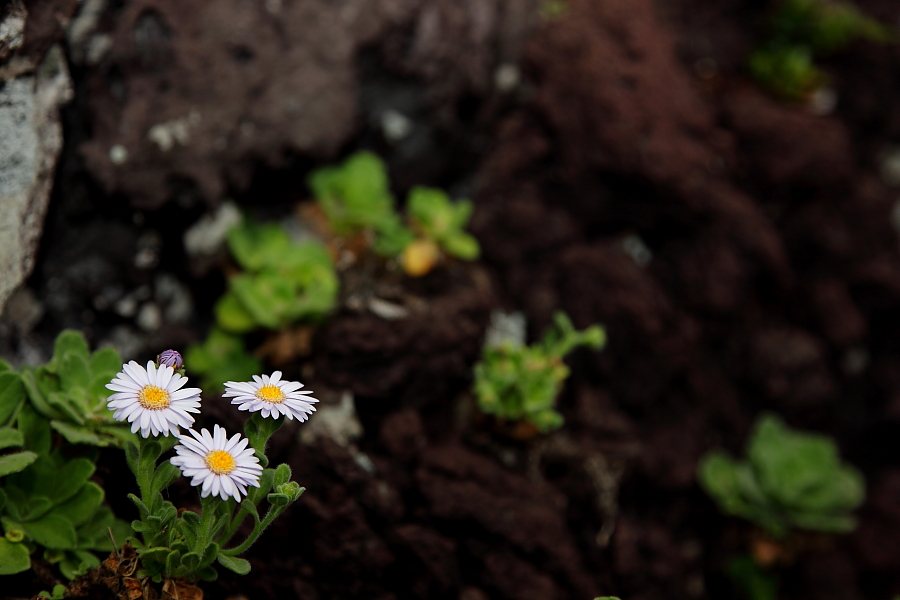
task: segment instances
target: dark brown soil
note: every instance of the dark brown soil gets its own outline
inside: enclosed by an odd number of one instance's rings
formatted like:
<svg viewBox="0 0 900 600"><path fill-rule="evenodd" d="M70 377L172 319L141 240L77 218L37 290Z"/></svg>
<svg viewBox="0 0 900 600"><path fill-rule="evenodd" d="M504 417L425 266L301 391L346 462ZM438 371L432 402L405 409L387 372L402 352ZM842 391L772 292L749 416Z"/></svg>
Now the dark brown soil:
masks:
<svg viewBox="0 0 900 600"><path fill-rule="evenodd" d="M725 573L728 560L748 550L750 527L720 515L694 481L698 458L714 446L740 451L759 411L776 410L793 426L829 433L867 478L868 494L856 533L812 545L781 573L781 599L889 598L900 593L900 262L895 213L897 190L881 178L881 160L900 138L900 47L860 43L824 61L840 101L828 117L770 98L744 75L744 59L759 37L767 6L748 0L568 0L561 17L539 18L531 1L284 2L285 16L264 16L258 3L210 0L198 14L175 1L133 0L110 12L102 23L116 41L103 63L74 69L78 94L68 116L68 143L32 288L45 315L29 332L4 321L0 351L16 360L39 358L62 326L82 328L96 344L135 329L133 320L99 304L95 298L152 286L158 273L168 273L191 289L196 318L135 336L136 359L201 338L225 281L217 269L195 278L180 243L186 228L226 190L257 216L285 216L305 197L304 176L313 165L364 146L384 154L400 193L413 184L439 185L475 200L474 230L484 253L477 266L452 265L418 281L345 272L345 296L375 294L409 308L407 317L391 321L346 304L313 335L311 355L285 365L285 374L329 395L352 389L364 434L345 446L327 438L300 445L295 425L272 442L276 458L289 463L306 493L247 556L254 569L245 579L227 574L206 587L208 597L405 600L588 600L605 593L631 600L742 598ZM473 415L467 389L492 309L522 310L535 340L557 310L566 310L578 327L602 322L610 338L606 350L571 355L572 374L559 401L567 425L553 435L517 442ZM195 104L220 116L197 124L199 141L164 152L139 136L152 123L182 116ZM396 145L386 142L375 123L384 106L400 107L414 119L414 134ZM522 80L512 92L499 91L491 80L498 65L519 62ZM296 123L279 111L279 100L290 91L314 108ZM867 0L859 6L886 22L897 23L897 7L889 0ZM254 120L259 136L216 149L215 129L237 141L245 118ZM132 146L133 169L112 166L107 152L116 143ZM136 268L132 256L150 244L158 254L153 266ZM211 413L234 429L238 420L210 398ZM112 477L123 465L110 457L100 475ZM355 16L347 27L336 24L342 7ZM251 78L239 75L247 60L259 65ZM276 35L288 20L312 22ZM184 486L172 490L173 498L193 502Z"/></svg>

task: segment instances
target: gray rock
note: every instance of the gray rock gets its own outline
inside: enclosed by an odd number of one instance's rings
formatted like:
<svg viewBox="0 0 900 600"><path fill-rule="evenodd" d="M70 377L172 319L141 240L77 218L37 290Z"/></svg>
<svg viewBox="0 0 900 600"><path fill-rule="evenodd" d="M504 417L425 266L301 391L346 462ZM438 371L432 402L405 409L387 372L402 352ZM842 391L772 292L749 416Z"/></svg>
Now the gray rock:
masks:
<svg viewBox="0 0 900 600"><path fill-rule="evenodd" d="M0 81L0 131L4 132L0 140L0 311L11 293L31 273L52 187L54 172L62 145L62 131L58 109L72 97L71 82L61 49L55 45L34 72Z"/></svg>

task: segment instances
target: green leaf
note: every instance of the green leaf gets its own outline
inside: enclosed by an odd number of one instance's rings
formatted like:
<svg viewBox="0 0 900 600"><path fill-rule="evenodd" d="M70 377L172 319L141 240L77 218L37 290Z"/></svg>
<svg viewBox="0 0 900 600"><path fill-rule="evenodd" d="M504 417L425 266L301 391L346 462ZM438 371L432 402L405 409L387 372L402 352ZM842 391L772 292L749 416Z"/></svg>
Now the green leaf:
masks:
<svg viewBox="0 0 900 600"><path fill-rule="evenodd" d="M57 365L57 371L59 375L61 388L67 391L88 388L90 381L89 363L87 357L71 352L67 352L62 356Z"/></svg>
<svg viewBox="0 0 900 600"><path fill-rule="evenodd" d="M58 369L59 362L65 354L72 354L81 358L86 361L89 360L89 350L87 342L85 338L81 332L74 330L68 329L60 333L55 341L53 361Z"/></svg>
<svg viewBox="0 0 900 600"><path fill-rule="evenodd" d="M451 255L463 260L472 261L477 259L480 253L480 247L476 239L472 236L466 233L456 233L458 234L448 236L443 239L441 245L444 251Z"/></svg>
<svg viewBox="0 0 900 600"><path fill-rule="evenodd" d="M253 318L256 323L271 329L277 329L288 323L286 318L295 299L296 289L293 283L274 273L262 273L254 275L244 273L233 277L229 281L229 288L241 304Z"/></svg>
<svg viewBox="0 0 900 600"><path fill-rule="evenodd" d="M49 425L59 433L69 442L75 444L88 444L96 446L102 446L107 445L97 434L87 427L69 423L64 421L52 420Z"/></svg>
<svg viewBox="0 0 900 600"><path fill-rule="evenodd" d="M95 377L101 376L106 378L107 382L115 377L115 376L122 368L123 362L117 350L111 347L107 347L98 350L91 355L89 363L90 374Z"/></svg>
<svg viewBox="0 0 900 600"><path fill-rule="evenodd" d="M165 571L167 577L175 577L181 564L181 552L173 549L167 554L165 562Z"/></svg>
<svg viewBox="0 0 900 600"><path fill-rule="evenodd" d="M21 447L24 443L24 436L18 430L11 427L0 427L0 449L11 447Z"/></svg>
<svg viewBox="0 0 900 600"><path fill-rule="evenodd" d="M23 470L35 461L38 455L33 452L27 451L23 451L17 453L0 456L0 477L19 472Z"/></svg>
<svg viewBox="0 0 900 600"><path fill-rule="evenodd" d="M74 526L78 526L90 519L100 506L104 497L104 491L96 484L92 482L87 482L73 497L55 507L52 514L63 517Z"/></svg>
<svg viewBox="0 0 900 600"><path fill-rule="evenodd" d="M189 573L191 573L196 570L199 566L201 562L201 554L194 552L190 552L181 557L181 561L182 565L186 568Z"/></svg>
<svg viewBox="0 0 900 600"><path fill-rule="evenodd" d="M25 389L21 378L16 372L5 371L0 374L0 425L8 424L26 398Z"/></svg>
<svg viewBox="0 0 900 600"><path fill-rule="evenodd" d="M235 333L242 333L253 330L257 327L257 323L253 316L244 306L233 291L227 291L216 303L214 309L217 324L224 330Z"/></svg>
<svg viewBox="0 0 900 600"><path fill-rule="evenodd" d="M181 474L180 469L169 462L162 462L157 468L156 472L154 473L150 489L154 492L160 492L166 488L178 478Z"/></svg>
<svg viewBox="0 0 900 600"><path fill-rule="evenodd" d="M39 375L43 379L45 378L44 374L29 368L23 368L21 372L21 378L29 398L35 410L48 419L63 419L64 415L54 408L49 405L46 399L45 394L38 382Z"/></svg>
<svg viewBox="0 0 900 600"><path fill-rule="evenodd" d="M52 461L45 461L43 458L34 464L37 478L34 492L51 497L57 505L74 496L86 484L97 467L89 460L81 457L70 460L60 467Z"/></svg>
<svg viewBox="0 0 900 600"><path fill-rule="evenodd" d="M231 229L228 233L228 242L230 250L242 267L246 270L256 272L268 266L277 265L282 255L288 252L291 243L287 232L277 224L256 224L245 220L242 224Z"/></svg>
<svg viewBox="0 0 900 600"><path fill-rule="evenodd" d="M231 557L220 553L217 557L218 562L223 566L240 575L245 575L249 573L251 569L250 561L237 557Z"/></svg>
<svg viewBox="0 0 900 600"><path fill-rule="evenodd" d="M13 369L11 365L6 360L2 359L0 359L0 374L11 371L13 371Z"/></svg>
<svg viewBox="0 0 900 600"><path fill-rule="evenodd" d="M11 542L0 536L0 575L10 575L27 570L31 567L29 552L27 548L24 544Z"/></svg>
<svg viewBox="0 0 900 600"><path fill-rule="evenodd" d="M52 512L37 520L21 524L22 529L38 543L48 548L55 549L75 549L77 539L74 527L65 517Z"/></svg>
<svg viewBox="0 0 900 600"><path fill-rule="evenodd" d="M51 392L45 395L48 404L64 416L61 420L66 420L71 421L79 425L84 425L86 409L78 404L72 400L72 396L61 392Z"/></svg>

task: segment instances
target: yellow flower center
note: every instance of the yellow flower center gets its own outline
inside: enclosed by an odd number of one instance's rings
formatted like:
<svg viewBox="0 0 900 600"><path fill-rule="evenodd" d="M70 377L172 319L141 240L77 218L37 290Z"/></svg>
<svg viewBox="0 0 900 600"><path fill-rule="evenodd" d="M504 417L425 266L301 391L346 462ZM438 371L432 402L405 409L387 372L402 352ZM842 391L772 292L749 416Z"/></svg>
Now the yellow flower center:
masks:
<svg viewBox="0 0 900 600"><path fill-rule="evenodd" d="M138 401L143 408L150 410L160 410L169 407L171 403L169 393L165 390L159 387L151 385L143 386L143 388L138 395Z"/></svg>
<svg viewBox="0 0 900 600"><path fill-rule="evenodd" d="M282 390L277 386L270 384L266 384L257 391L255 395L258 399L275 404L279 404L285 401L286 397Z"/></svg>
<svg viewBox="0 0 900 600"><path fill-rule="evenodd" d="M213 450L208 453L205 458L205 462L210 471L217 475L226 475L233 471L236 467L236 462L233 456L228 452L221 450Z"/></svg>

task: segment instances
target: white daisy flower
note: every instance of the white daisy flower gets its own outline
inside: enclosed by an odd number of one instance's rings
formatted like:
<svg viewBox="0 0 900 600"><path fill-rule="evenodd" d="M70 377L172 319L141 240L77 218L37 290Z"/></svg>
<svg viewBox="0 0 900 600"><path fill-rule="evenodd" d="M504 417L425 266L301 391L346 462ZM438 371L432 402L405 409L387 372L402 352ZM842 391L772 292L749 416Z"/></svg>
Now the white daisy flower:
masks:
<svg viewBox="0 0 900 600"><path fill-rule="evenodd" d="M228 439L225 429L215 424L212 436L206 428L199 433L192 429L186 434L178 436L180 444L175 447L177 456L170 459L171 464L178 466L186 477L192 477L191 486L201 485L201 497L205 498L211 494L225 500L232 497L240 504L242 495L247 495L247 486L259 487L259 478L263 470L253 448L247 448L249 440L237 434Z"/></svg>
<svg viewBox="0 0 900 600"><path fill-rule="evenodd" d="M238 409L244 411L260 411L263 418L277 418L283 415L290 419L296 418L301 422L307 420L309 415L316 410L313 404L319 400L308 396L312 391L299 391L304 385L298 382L280 381L282 375L281 371L274 371L272 375L253 376L254 382L234 382L230 381L225 383L226 391L222 397L233 397L232 404L239 405Z"/></svg>
<svg viewBox="0 0 900 600"><path fill-rule="evenodd" d="M161 434L167 436L170 432L174 435L179 435L179 427L189 428L195 420L189 413L199 413L201 389L197 388L183 388L189 379L174 372L172 367L164 365L157 367L153 361L148 361L146 370L134 361L130 361L106 387L114 392L107 400L108 409L116 411L112 414L115 420L132 422L131 432L136 433L139 428L144 438Z"/></svg>

